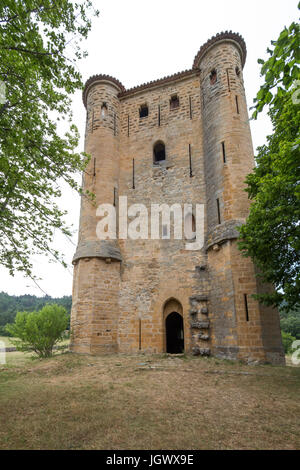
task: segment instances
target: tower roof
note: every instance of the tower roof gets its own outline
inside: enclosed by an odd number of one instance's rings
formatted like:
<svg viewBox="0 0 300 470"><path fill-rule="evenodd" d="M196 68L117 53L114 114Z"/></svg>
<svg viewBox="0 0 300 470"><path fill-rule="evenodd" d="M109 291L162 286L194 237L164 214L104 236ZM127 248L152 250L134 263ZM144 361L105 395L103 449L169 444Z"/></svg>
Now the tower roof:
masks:
<svg viewBox="0 0 300 470"><path fill-rule="evenodd" d="M109 75L103 74L98 74L90 77L85 84L83 91L83 102L86 107L87 101L87 96L89 88L96 82L110 82L119 89L119 92L125 92L126 90L122 83L120 81L113 77Z"/></svg>
<svg viewBox="0 0 300 470"><path fill-rule="evenodd" d="M226 31L217 34L210 39L203 45L202 45L194 59L193 68L197 68L200 61L207 51L218 42L229 41L233 41L237 43L239 47L241 56L242 66L244 67L246 59L247 51L245 42L242 36L237 33L233 33L232 31Z"/></svg>

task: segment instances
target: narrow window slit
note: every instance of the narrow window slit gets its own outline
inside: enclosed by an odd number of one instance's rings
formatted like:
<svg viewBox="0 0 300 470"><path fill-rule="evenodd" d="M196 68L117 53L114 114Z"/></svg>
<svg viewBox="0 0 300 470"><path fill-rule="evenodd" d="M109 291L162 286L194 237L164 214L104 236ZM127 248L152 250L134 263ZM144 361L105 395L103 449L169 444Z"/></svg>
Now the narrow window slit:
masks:
<svg viewBox="0 0 300 470"><path fill-rule="evenodd" d="M239 107L238 96L235 97L236 102L236 106L237 114L240 114L239 109Z"/></svg>
<svg viewBox="0 0 300 470"><path fill-rule="evenodd" d="M114 187L114 193L113 202L113 206L116 206L116 187Z"/></svg>
<svg viewBox="0 0 300 470"><path fill-rule="evenodd" d="M158 126L162 125L161 124L161 109L159 104L158 106Z"/></svg>
<svg viewBox="0 0 300 470"><path fill-rule="evenodd" d="M114 136L116 136L116 113L114 113Z"/></svg>
<svg viewBox="0 0 300 470"><path fill-rule="evenodd" d="M247 294L244 294L245 311L246 315L246 320L248 323L249 319L249 314L248 303Z"/></svg>
<svg viewBox="0 0 300 470"><path fill-rule="evenodd" d="M226 163L226 152L225 147L225 143L223 140L222 144L222 148L223 162Z"/></svg>
<svg viewBox="0 0 300 470"><path fill-rule="evenodd" d="M190 119L192 119L192 101L190 96L189 99L189 103L190 115Z"/></svg>
<svg viewBox="0 0 300 470"><path fill-rule="evenodd" d="M191 144L189 144L189 165L190 173L190 177L193 177L192 166L192 161L191 148Z"/></svg>
<svg viewBox="0 0 300 470"><path fill-rule="evenodd" d="M141 318L139 318L139 350L141 350L141 346L142 338L141 334L142 324Z"/></svg>
<svg viewBox="0 0 300 470"><path fill-rule="evenodd" d="M132 189L135 189L135 161L133 158L132 163Z"/></svg>
<svg viewBox="0 0 300 470"><path fill-rule="evenodd" d="M93 175L95 178L96 174L96 158L94 158L93 163Z"/></svg>
<svg viewBox="0 0 300 470"><path fill-rule="evenodd" d="M217 203L217 207L218 219L218 223L220 226L221 222L220 207L220 203L218 198L216 201Z"/></svg>
<svg viewBox="0 0 300 470"><path fill-rule="evenodd" d="M130 132L130 119L128 114L127 125L128 129L127 134L129 138Z"/></svg>

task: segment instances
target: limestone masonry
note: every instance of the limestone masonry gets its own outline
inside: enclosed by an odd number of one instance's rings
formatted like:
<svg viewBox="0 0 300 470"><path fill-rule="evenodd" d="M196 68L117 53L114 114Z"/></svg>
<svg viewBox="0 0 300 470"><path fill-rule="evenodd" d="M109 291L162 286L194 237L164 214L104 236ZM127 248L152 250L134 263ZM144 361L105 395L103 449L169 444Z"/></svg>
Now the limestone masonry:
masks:
<svg viewBox="0 0 300 470"><path fill-rule="evenodd" d="M258 304L251 295L263 289L255 275L255 267L249 258L243 258L237 247L237 226L244 223L249 211L249 202L244 187L245 176L255 167L242 72L246 57L245 41L237 33L225 32L214 37L201 47L190 70L127 90L118 80L106 75L95 75L88 80L83 91L83 101L87 111L85 151L92 156L83 178L83 187L96 195L96 206L82 196L78 247L73 260L74 268L71 351L95 354L119 352L189 353L254 362L284 363L278 311ZM205 245L200 251L185 250L186 239L133 240L129 239L99 240L96 234L97 217L95 208L102 203L115 204L117 211L119 196L128 196L128 206L140 202L150 208L151 204L205 204Z"/></svg>

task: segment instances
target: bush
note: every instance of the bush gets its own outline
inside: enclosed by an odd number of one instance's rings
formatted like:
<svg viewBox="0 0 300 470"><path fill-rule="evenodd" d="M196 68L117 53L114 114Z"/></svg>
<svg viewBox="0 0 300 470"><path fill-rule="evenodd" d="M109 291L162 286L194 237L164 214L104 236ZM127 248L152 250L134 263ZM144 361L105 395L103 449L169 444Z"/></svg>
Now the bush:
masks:
<svg viewBox="0 0 300 470"><path fill-rule="evenodd" d="M56 343L64 338L65 331L68 325L68 321L69 319L65 308L56 304L48 304L39 311L31 312L18 312L15 319L15 322L6 326L7 332L11 334L15 339L11 341L18 351L33 351L40 357L44 358L52 356L53 352L53 348Z"/></svg>
<svg viewBox="0 0 300 470"><path fill-rule="evenodd" d="M286 354L288 354L292 352L292 351L291 347L294 341L296 341L296 338L294 337L289 333L282 331L282 340L285 353Z"/></svg>

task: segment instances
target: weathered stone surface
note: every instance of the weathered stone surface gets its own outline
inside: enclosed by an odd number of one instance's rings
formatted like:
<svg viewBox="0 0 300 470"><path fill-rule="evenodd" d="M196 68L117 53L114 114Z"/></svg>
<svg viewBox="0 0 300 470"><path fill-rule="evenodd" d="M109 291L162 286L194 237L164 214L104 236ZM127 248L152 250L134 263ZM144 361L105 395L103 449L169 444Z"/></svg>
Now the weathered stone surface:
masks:
<svg viewBox="0 0 300 470"><path fill-rule="evenodd" d="M191 324L191 328L198 329L208 329L210 325L209 321L200 321L196 322L192 322Z"/></svg>
<svg viewBox="0 0 300 470"><path fill-rule="evenodd" d="M194 307L195 308L191 308L189 311L190 315L196 315L198 313L198 309Z"/></svg>
<svg viewBox="0 0 300 470"><path fill-rule="evenodd" d="M208 301L208 296L206 295L194 295L190 297L190 302L192 305L195 301L197 303L200 302L204 302Z"/></svg>
<svg viewBox="0 0 300 470"><path fill-rule="evenodd" d="M207 341L211 338L209 337L211 336L207 335L201 333L198 335L198 339L200 340Z"/></svg>
<svg viewBox="0 0 300 470"><path fill-rule="evenodd" d="M211 353L210 349L209 348L205 348L193 347L192 349L192 353L194 356L198 356L209 357Z"/></svg>

